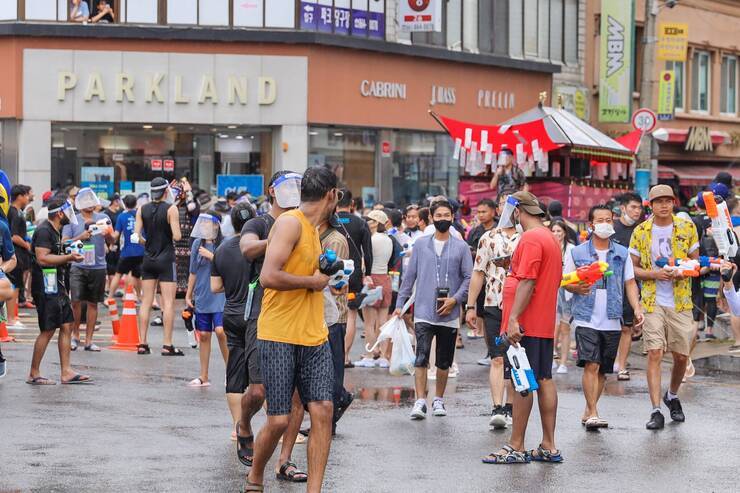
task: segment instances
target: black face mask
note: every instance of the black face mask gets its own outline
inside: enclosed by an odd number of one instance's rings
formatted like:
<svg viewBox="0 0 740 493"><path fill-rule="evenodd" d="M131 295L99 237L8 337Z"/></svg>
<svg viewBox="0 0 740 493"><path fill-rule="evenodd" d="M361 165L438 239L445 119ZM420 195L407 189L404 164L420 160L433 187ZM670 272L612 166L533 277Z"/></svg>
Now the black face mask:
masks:
<svg viewBox="0 0 740 493"><path fill-rule="evenodd" d="M452 221L448 220L441 220L437 221L434 221L434 223L435 229L441 233L445 233L449 230L452 225Z"/></svg>

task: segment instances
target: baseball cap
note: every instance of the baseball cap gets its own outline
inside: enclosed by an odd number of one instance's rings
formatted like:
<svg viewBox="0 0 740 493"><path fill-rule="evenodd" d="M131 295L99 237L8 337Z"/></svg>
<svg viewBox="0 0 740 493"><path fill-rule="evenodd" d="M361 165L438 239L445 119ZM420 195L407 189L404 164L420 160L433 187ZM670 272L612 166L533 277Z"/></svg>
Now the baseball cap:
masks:
<svg viewBox="0 0 740 493"><path fill-rule="evenodd" d="M675 200L675 195L673 189L668 185L664 184L656 185L650 189L648 198L650 202L658 198L665 197L669 197Z"/></svg>
<svg viewBox="0 0 740 493"><path fill-rule="evenodd" d="M513 194L512 197L516 199L518 203L518 207L526 212L531 215L545 215L545 213L540 206L537 197L531 193L523 191L520 191Z"/></svg>
<svg viewBox="0 0 740 493"><path fill-rule="evenodd" d="M383 211L379 210L372 210L368 215L369 218L379 223L384 225L388 223L388 218L387 216Z"/></svg>

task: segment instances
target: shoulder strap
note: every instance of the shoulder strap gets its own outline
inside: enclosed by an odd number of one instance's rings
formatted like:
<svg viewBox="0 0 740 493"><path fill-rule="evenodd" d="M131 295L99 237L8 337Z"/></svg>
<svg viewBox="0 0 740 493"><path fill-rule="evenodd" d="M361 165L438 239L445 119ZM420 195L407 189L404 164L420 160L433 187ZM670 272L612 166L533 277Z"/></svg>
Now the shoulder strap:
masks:
<svg viewBox="0 0 740 493"><path fill-rule="evenodd" d="M335 230L334 228L330 226L324 232L320 234L320 242L322 242Z"/></svg>

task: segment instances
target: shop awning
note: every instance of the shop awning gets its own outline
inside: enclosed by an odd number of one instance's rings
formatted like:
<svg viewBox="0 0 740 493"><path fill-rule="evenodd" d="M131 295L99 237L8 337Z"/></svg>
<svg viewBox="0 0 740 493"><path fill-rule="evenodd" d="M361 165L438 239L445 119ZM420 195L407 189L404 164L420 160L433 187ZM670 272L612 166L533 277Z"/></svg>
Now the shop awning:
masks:
<svg viewBox="0 0 740 493"><path fill-rule="evenodd" d="M685 129L668 128L662 127L654 132L655 137L662 142L677 144L682 144L686 142L688 136L689 130ZM710 137L713 145L727 144L730 140L730 136L727 132L714 130L709 132Z"/></svg>
<svg viewBox="0 0 740 493"><path fill-rule="evenodd" d="M721 166L717 166L673 165L669 166L665 165L660 165L658 169L658 178L671 179L678 178L680 185L701 186L707 185L713 181L718 172L723 171L728 172L732 175L734 180L740 180L740 168Z"/></svg>
<svg viewBox="0 0 740 493"><path fill-rule="evenodd" d="M622 136L616 138L615 141L621 144L630 150L634 154L636 154L640 144L643 133L641 130L634 130Z"/></svg>

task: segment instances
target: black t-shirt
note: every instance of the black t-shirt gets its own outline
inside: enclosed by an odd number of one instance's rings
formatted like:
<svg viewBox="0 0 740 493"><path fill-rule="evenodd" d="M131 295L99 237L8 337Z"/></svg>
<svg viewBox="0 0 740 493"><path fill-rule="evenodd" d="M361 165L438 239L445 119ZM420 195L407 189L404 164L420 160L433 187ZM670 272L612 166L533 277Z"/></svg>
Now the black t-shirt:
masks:
<svg viewBox="0 0 740 493"><path fill-rule="evenodd" d="M242 255L239 245L240 237L236 236L224 240L214 253L214 257L211 267L211 276L222 278L226 300L223 314L231 316L243 316L248 295L252 269L252 263Z"/></svg>
<svg viewBox="0 0 740 493"><path fill-rule="evenodd" d="M268 214L248 220L242 228L241 235L251 233L257 236L259 240L267 240L271 229L275 222L275 218ZM259 283L253 296L252 307L250 313L249 320L256 320L259 316L261 308L261 304L264 290ZM264 261L264 256L255 259L252 263L252 274L250 277L250 281L259 277Z"/></svg>
<svg viewBox="0 0 740 493"><path fill-rule="evenodd" d="M32 241L32 250L34 254L37 247L49 249L51 254L60 255L64 253L62 247L61 232L56 230L49 221L45 221L36 228ZM32 291L34 298L38 296L43 296L44 292L43 267L34 261L32 267ZM57 281L59 294L66 294L67 292L64 282L64 266L57 266Z"/></svg>
<svg viewBox="0 0 740 493"><path fill-rule="evenodd" d="M623 224L620 220L614 221L614 227L615 233L612 239L617 243L624 247L629 249L632 234L638 223L631 226L627 226Z"/></svg>
<svg viewBox="0 0 740 493"><path fill-rule="evenodd" d="M25 240L27 235L27 225L24 217L16 207L10 206L8 214L8 218L9 228L12 236L18 236ZM16 258L18 263L17 267L24 271L30 267L30 252L22 248L15 245Z"/></svg>
<svg viewBox="0 0 740 493"><path fill-rule="evenodd" d="M467 241L472 251L475 253L477 250L480 239L488 230L481 224L471 229L468 235Z"/></svg>
<svg viewBox="0 0 740 493"><path fill-rule="evenodd" d="M365 273L366 277L371 274L373 258L372 257L372 247L370 230L366 222L353 214L348 212L338 212L337 215L340 226L336 229L346 237L348 242L350 257L353 261L355 265L355 270L353 276L362 276L362 271L361 267L364 259Z"/></svg>

